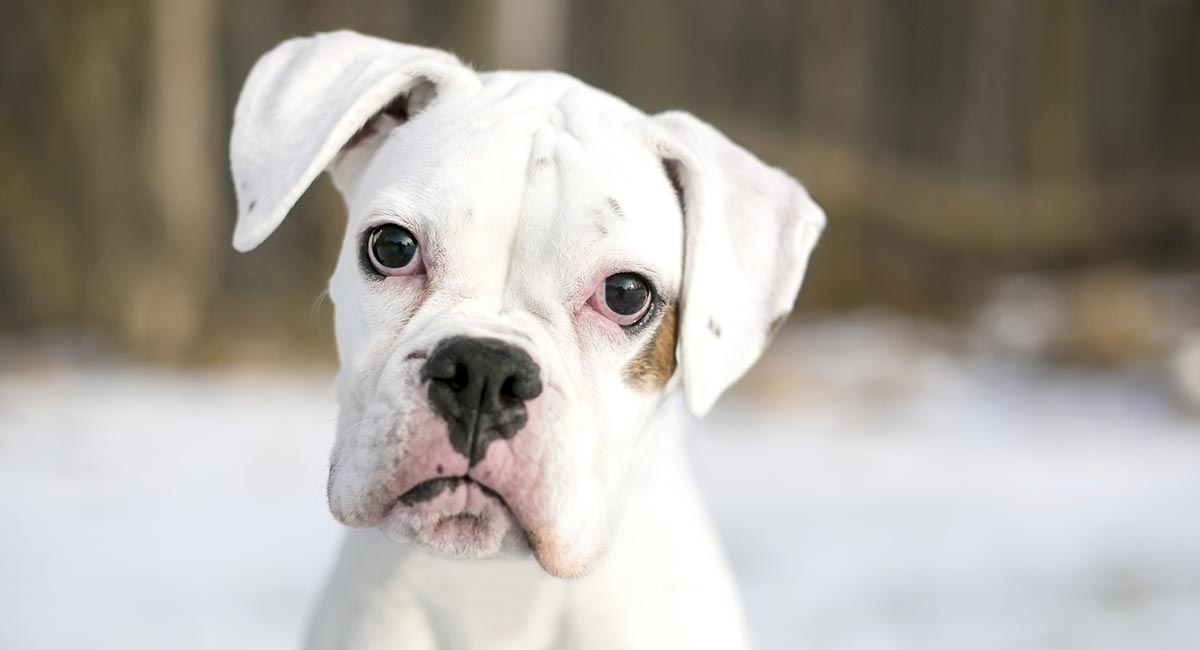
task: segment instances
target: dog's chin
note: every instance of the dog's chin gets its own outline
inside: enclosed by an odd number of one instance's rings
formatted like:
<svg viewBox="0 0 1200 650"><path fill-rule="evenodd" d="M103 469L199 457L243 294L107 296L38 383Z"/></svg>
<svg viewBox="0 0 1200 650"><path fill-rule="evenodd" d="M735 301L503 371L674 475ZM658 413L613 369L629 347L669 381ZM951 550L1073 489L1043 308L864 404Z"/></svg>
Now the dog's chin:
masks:
<svg viewBox="0 0 1200 650"><path fill-rule="evenodd" d="M379 526L388 538L396 542L415 543L441 555L458 559L485 559L501 557L524 557L530 554L527 538L511 511L500 496L471 479L435 479L421 484L404 494L395 504Z"/></svg>

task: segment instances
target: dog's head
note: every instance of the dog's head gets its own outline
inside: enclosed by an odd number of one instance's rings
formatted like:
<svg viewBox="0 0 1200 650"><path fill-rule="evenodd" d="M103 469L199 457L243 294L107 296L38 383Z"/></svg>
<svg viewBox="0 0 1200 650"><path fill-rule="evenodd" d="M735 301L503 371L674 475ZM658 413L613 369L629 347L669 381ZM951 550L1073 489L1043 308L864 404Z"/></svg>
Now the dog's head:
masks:
<svg viewBox="0 0 1200 650"><path fill-rule="evenodd" d="M586 573L603 548L621 487L635 462L649 421L679 376L688 408L699 416L750 366L790 310L825 217L801 186L685 112L650 116L567 75L545 72L476 73L445 52L341 32L288 40L257 61L236 108L230 155L239 208L234 247L247 252L267 238L322 169L330 171L349 208L348 226L331 284L341 368L336 388L341 410L328 483L329 504L336 518L353 527L380 527L389 535L462 558L532 553L548 572L562 577Z"/></svg>

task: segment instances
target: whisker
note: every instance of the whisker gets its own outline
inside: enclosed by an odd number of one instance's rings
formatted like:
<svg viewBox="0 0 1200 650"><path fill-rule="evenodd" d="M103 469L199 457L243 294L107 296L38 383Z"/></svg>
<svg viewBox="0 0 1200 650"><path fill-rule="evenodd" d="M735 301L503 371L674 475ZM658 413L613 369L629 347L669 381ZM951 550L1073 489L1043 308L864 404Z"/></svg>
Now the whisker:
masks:
<svg viewBox="0 0 1200 650"><path fill-rule="evenodd" d="M327 302L329 297L328 290L326 289L320 292L314 300L309 311L309 324L316 327L319 333L324 333L322 327L322 319L320 319L320 310Z"/></svg>

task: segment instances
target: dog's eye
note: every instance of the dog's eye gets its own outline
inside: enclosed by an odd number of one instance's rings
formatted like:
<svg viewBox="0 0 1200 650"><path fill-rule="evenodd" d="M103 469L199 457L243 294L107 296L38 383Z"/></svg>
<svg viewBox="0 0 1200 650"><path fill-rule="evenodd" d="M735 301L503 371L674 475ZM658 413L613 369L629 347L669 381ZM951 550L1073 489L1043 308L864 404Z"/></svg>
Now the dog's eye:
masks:
<svg viewBox="0 0 1200 650"><path fill-rule="evenodd" d="M394 224L383 224L371 230L365 246L368 258L374 270L380 274L390 276L412 274L421 271L421 265L417 240L409 230Z"/></svg>
<svg viewBox="0 0 1200 650"><path fill-rule="evenodd" d="M631 325L639 321L648 311L651 303L652 291L650 283L640 275L632 273L620 273L608 277L597 291L591 302L596 310L611 320L623 326Z"/></svg>
<svg viewBox="0 0 1200 650"><path fill-rule="evenodd" d="M605 280L605 303L607 307L617 314L623 316L637 316L648 305L650 294L648 283L641 277L635 274L624 273L611 276Z"/></svg>

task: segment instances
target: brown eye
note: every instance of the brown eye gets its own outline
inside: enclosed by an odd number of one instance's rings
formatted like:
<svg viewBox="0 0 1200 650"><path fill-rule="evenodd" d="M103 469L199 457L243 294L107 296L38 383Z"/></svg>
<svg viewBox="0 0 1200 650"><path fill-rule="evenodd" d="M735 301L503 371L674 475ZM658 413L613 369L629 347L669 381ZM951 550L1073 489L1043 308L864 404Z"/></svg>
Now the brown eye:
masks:
<svg viewBox="0 0 1200 650"><path fill-rule="evenodd" d="M384 224L371 230L367 239L365 248L372 267L378 274L391 276L412 274L420 271L420 261L417 240L409 230L394 224Z"/></svg>

